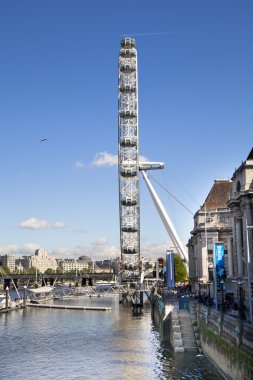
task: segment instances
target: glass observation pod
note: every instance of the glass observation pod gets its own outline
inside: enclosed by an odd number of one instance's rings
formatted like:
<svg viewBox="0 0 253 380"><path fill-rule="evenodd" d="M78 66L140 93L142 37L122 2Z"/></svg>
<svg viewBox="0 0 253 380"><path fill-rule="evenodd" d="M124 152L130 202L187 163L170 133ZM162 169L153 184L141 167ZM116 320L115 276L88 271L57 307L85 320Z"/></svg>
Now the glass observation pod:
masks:
<svg viewBox="0 0 253 380"><path fill-rule="evenodd" d="M123 246L123 248L122 248L124 253L129 254L133 254L137 253L137 250L135 246L130 246L126 245L128 246Z"/></svg>
<svg viewBox="0 0 253 380"><path fill-rule="evenodd" d="M128 147L132 147L137 145L137 137L135 136L124 136L120 138L120 144L123 146Z"/></svg>
<svg viewBox="0 0 253 380"><path fill-rule="evenodd" d="M137 86L128 84L124 84L120 86L120 90L123 92L127 92L126 93L130 92L134 92L136 91L136 87Z"/></svg>
<svg viewBox="0 0 253 380"><path fill-rule="evenodd" d="M136 232L138 231L138 227L137 224L131 223L126 223L122 225L122 231L127 232Z"/></svg>
<svg viewBox="0 0 253 380"><path fill-rule="evenodd" d="M128 162L123 162L121 168L120 167L120 172L122 176L136 176L138 171L137 170L137 166L135 162L131 162L132 161Z"/></svg>
<svg viewBox="0 0 253 380"><path fill-rule="evenodd" d="M136 70L136 65L134 64L126 64L120 63L120 70L123 72L132 72Z"/></svg>
<svg viewBox="0 0 253 380"><path fill-rule="evenodd" d="M121 50L120 48L120 56L122 57L129 58L136 57L136 50L135 48L129 49L122 48Z"/></svg>
<svg viewBox="0 0 253 380"><path fill-rule="evenodd" d="M137 114L136 111L132 110L121 110L120 112L120 116L126 118L131 118L136 117Z"/></svg>
<svg viewBox="0 0 253 380"><path fill-rule="evenodd" d="M137 199L134 197L125 197L124 199L123 197L121 204L124 206L135 206L137 203Z"/></svg>
<svg viewBox="0 0 253 380"><path fill-rule="evenodd" d="M135 167L121 167L121 175L123 176L127 176L125 177L129 176L133 177L137 175L137 168Z"/></svg>
<svg viewBox="0 0 253 380"><path fill-rule="evenodd" d="M125 270L125 276L129 279L133 278L132 279L138 278L139 274L138 270L136 271Z"/></svg>
<svg viewBox="0 0 253 380"><path fill-rule="evenodd" d="M125 265L124 263L124 268L127 270L132 270L130 271L137 270L138 269L138 265L137 265L126 263Z"/></svg>
<svg viewBox="0 0 253 380"><path fill-rule="evenodd" d="M135 39L133 39L129 37L122 39L120 45L121 43L121 47L135 47L136 45Z"/></svg>

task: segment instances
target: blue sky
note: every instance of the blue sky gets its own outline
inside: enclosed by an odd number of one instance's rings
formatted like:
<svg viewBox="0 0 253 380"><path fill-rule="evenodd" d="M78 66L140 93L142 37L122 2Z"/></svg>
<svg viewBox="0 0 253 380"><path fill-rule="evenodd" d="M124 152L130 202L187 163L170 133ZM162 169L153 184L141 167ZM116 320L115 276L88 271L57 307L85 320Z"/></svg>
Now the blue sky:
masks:
<svg viewBox="0 0 253 380"><path fill-rule="evenodd" d="M140 154L153 161L165 161L166 168L151 175L194 213L204 201L215 178L231 178L234 171L247 156L252 147L253 49L253 1L144 0L123 2L112 0L35 0L0 0L0 7L0 174L1 192L0 211L1 217L0 252L12 252L18 255L31 252L38 246L59 257L89 254L96 258L118 255L119 249L118 184L117 171L117 102L118 56L120 40L125 35L133 36L137 41L139 78L139 114ZM141 178L141 231L142 255L160 256L169 245L169 238L156 212L144 183ZM153 181L153 185L161 198L183 242L188 242L194 218ZM48 142L40 143L42 138L47 138Z"/></svg>

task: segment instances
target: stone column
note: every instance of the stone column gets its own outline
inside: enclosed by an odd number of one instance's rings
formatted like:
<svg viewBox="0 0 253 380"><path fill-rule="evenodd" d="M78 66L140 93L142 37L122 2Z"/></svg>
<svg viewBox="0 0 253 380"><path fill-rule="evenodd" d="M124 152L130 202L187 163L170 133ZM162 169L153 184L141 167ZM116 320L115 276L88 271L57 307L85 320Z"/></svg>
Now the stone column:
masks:
<svg viewBox="0 0 253 380"><path fill-rule="evenodd" d="M242 277L243 273L243 269L242 250L242 222L241 218L237 218L236 221L236 245L238 268L238 277Z"/></svg>
<svg viewBox="0 0 253 380"><path fill-rule="evenodd" d="M202 277L206 279L206 283L208 280L208 259L207 246L203 247L202 248Z"/></svg>
<svg viewBox="0 0 253 380"><path fill-rule="evenodd" d="M233 259L232 241L232 239L229 238L228 241L228 273L229 271L228 275L229 277L233 277L234 276Z"/></svg>

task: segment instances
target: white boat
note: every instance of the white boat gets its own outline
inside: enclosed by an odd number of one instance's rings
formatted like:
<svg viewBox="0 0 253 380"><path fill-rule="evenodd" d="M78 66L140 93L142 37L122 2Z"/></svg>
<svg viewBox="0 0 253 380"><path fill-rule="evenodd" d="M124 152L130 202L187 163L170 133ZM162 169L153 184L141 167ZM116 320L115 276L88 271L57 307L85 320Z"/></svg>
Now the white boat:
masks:
<svg viewBox="0 0 253 380"><path fill-rule="evenodd" d="M100 281L96 281L95 286L98 287L113 287L117 286L117 285L116 281L108 281L98 280Z"/></svg>
<svg viewBox="0 0 253 380"><path fill-rule="evenodd" d="M53 291L54 287L49 286L45 286L43 287L31 289L27 289L29 298L31 303L39 303L54 299L54 296Z"/></svg>
<svg viewBox="0 0 253 380"><path fill-rule="evenodd" d="M2 294L1 292L0 297L0 309L2 309L6 307L6 294Z"/></svg>
<svg viewBox="0 0 253 380"><path fill-rule="evenodd" d="M0 310L6 308L6 293L1 293L0 296ZM16 302L11 299L10 295L8 295L8 308L11 308L16 306Z"/></svg>

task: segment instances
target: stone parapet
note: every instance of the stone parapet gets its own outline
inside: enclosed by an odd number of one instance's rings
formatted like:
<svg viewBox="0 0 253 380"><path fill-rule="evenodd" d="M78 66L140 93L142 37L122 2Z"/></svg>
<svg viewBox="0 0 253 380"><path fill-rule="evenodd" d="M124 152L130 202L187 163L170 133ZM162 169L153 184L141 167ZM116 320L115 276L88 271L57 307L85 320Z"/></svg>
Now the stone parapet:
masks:
<svg viewBox="0 0 253 380"><path fill-rule="evenodd" d="M226 379L237 380L251 380L253 377L253 327L248 323L224 314L214 309L211 309L202 305L199 305L198 310L198 324L200 332L200 340L203 351L211 360L218 369L226 375Z"/></svg>

